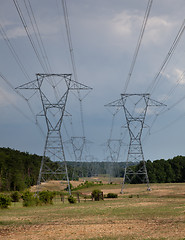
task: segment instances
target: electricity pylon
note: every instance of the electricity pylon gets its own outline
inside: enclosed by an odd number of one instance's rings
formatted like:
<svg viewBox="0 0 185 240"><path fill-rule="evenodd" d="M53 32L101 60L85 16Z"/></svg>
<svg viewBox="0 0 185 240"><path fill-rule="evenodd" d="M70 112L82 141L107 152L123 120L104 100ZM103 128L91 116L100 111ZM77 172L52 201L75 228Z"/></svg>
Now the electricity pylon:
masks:
<svg viewBox="0 0 185 240"><path fill-rule="evenodd" d="M81 170L81 176L84 177L83 174L82 162L80 161L82 161L82 157L84 149L86 142L86 141L85 137L71 137L71 139L67 142L71 143L75 159L76 164L78 162L79 162ZM74 178L75 172L75 168L73 171L73 174L72 178Z"/></svg>
<svg viewBox="0 0 185 240"><path fill-rule="evenodd" d="M70 185L67 166L64 150L62 138L61 133L61 129L63 118L65 114L65 110L68 96L70 90L89 90L90 88L82 84L71 79L72 74L36 74L36 80L29 82L18 87L18 89L25 89L34 90L39 92L40 98L42 105L42 111L37 116L43 116L45 119L47 130L44 152L41 163L37 184L37 192L39 191L41 180L45 180L45 176L49 176L53 175L57 178L64 178L65 175L68 185L68 190L70 195L71 193ZM57 164L51 162L53 159Z"/></svg>
<svg viewBox="0 0 185 240"><path fill-rule="evenodd" d="M122 140L120 139L109 139L107 142L107 146L109 150L110 157L109 170L109 183L113 182L112 181L113 171L113 165L118 162L119 157L122 144Z"/></svg>
<svg viewBox="0 0 185 240"><path fill-rule="evenodd" d="M146 93L147 94L121 94L121 98L113 102L106 105L106 106L119 107L123 107L127 124L130 139L126 164L124 171L123 183L122 184L121 193L123 193L123 189L125 184L126 176L130 180L137 176L143 179L147 184L147 189L150 190L149 180L146 167L141 140L142 133L143 131L146 114L149 106L164 106L164 104L154 100L150 99L150 94ZM140 168L136 170L132 167L133 163L140 163Z"/></svg>

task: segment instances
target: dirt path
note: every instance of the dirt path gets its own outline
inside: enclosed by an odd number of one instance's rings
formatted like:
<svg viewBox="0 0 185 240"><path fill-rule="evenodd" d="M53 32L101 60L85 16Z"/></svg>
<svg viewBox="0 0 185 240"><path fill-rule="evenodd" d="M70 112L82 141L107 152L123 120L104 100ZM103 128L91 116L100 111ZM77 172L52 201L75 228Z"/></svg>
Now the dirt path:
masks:
<svg viewBox="0 0 185 240"><path fill-rule="evenodd" d="M184 221L174 221L173 219L145 221L137 220L132 220L114 221L106 220L102 223L93 223L93 218L91 219L84 219L75 223L75 219L68 219L65 224L60 222L56 222L48 224L27 226L15 228L4 228L0 233L0 239L3 240L43 240L41 239L47 240L56 239L54 240L65 239L86 239L100 237L115 237L118 239L124 239L124 237L132 237L132 239L162 238L175 240L176 239L184 238L185 234L185 225Z"/></svg>

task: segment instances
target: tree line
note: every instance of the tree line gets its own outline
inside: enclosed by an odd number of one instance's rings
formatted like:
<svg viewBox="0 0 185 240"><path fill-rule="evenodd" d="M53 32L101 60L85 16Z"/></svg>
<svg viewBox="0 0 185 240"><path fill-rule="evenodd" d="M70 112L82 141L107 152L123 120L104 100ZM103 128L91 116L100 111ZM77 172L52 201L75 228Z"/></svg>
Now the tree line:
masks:
<svg viewBox="0 0 185 240"><path fill-rule="evenodd" d="M35 154L31 154L8 148L0 148L0 191L20 191L33 185L37 183L38 176L40 168L42 157ZM146 164L149 180L152 183L166 183L185 182L185 156L177 156L172 159L165 160L163 159L153 161L147 160ZM69 161L67 162L69 178L71 180L78 180L79 177L90 177L102 174L112 175L112 177L124 177L124 172L125 162L109 163L111 162L75 162ZM136 171L140 168L142 163L132 164L133 171ZM132 179L131 183L141 183L141 179L136 177ZM48 176L48 179L54 179L54 176ZM50 161L51 165L59 163ZM59 177L64 180L65 176L60 176Z"/></svg>
<svg viewBox="0 0 185 240"><path fill-rule="evenodd" d="M152 162L148 160L146 163L146 165L150 182L153 183L174 183L185 182L185 156L177 156L172 159L164 160L165 159L157 160Z"/></svg>
<svg viewBox="0 0 185 240"><path fill-rule="evenodd" d="M0 148L0 191L19 191L36 184L40 167L42 157L39 156L35 154L31 154L8 148Z"/></svg>

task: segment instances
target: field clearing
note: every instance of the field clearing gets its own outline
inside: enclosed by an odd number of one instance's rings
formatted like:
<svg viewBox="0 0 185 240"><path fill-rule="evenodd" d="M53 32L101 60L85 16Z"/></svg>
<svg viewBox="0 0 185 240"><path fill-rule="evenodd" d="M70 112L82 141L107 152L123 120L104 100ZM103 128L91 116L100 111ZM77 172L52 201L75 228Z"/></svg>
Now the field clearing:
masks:
<svg viewBox="0 0 185 240"><path fill-rule="evenodd" d="M120 185L104 185L81 190L85 194L90 194L92 189L99 188L106 194L109 192L119 193L118 199L106 199L103 201L95 202L90 200L81 199L80 203L73 204L69 204L66 198L63 204L59 197L54 200L54 205L23 208L21 202L14 204L8 209L4 210L0 210L0 239L5 240L42 240L76 239L107 240L123 239L130 240L159 239L180 240L185 239L185 183L180 183L176 184L152 184L150 192L146 191L146 185L126 185L124 194L120 195ZM49 183L53 188L54 184Z"/></svg>

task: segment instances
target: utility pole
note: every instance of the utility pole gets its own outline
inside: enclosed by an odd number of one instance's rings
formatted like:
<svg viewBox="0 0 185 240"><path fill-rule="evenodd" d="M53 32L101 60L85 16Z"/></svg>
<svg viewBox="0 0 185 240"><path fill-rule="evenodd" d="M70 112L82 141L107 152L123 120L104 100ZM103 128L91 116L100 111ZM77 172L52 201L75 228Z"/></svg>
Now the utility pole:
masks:
<svg viewBox="0 0 185 240"><path fill-rule="evenodd" d="M144 94L121 94L121 98L113 102L106 105L106 106L117 107L123 107L130 139L126 164L124 171L123 183L122 184L121 192L122 194L125 185L126 177L130 181L136 176L147 183L147 190L150 190L149 180L146 167L146 163L144 157L141 139L142 133L145 126L145 121L147 110L149 106L164 106L164 104L157 101L151 99L150 94L146 93ZM140 163L140 168L136 170L131 166L135 163Z"/></svg>
<svg viewBox="0 0 185 240"><path fill-rule="evenodd" d="M37 185L37 192L39 192L40 188L41 181L46 179L51 176L55 176L57 179L66 176L68 187L68 191L71 196L70 182L69 178L66 160L64 150L62 137L61 133L61 129L63 118L66 112L65 110L68 97L70 90L89 90L90 88L82 84L71 79L72 74L36 74L36 80L29 82L16 88L19 89L25 89L37 91L39 92L39 94L42 106L42 111L37 116L43 116L45 119L47 130L45 145L38 178Z"/></svg>

